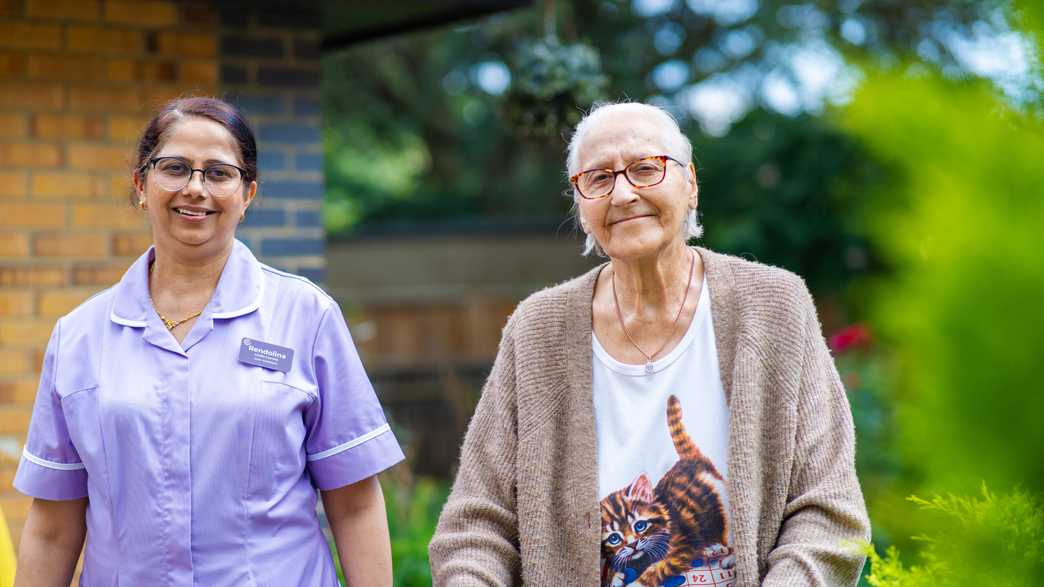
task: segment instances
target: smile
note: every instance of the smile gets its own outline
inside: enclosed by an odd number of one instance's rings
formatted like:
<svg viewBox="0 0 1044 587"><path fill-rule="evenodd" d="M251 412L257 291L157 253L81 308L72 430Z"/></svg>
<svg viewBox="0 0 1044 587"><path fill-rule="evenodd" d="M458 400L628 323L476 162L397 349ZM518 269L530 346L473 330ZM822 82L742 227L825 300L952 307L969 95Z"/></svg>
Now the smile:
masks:
<svg viewBox="0 0 1044 587"><path fill-rule="evenodd" d="M610 226L644 218L649 218L655 216L651 214L643 215L634 216L627 218L611 222L609 225Z"/></svg>
<svg viewBox="0 0 1044 587"><path fill-rule="evenodd" d="M181 208L174 208L175 212L182 216L191 217L196 217L198 218L205 217L216 212L212 210L196 210Z"/></svg>

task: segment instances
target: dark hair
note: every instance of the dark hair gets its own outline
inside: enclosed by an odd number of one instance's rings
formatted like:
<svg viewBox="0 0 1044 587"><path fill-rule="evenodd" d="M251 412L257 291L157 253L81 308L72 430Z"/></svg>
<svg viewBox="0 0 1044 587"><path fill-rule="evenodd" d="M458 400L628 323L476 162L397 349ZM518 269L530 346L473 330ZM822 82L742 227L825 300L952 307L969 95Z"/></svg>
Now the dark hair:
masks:
<svg viewBox="0 0 1044 587"><path fill-rule="evenodd" d="M254 132L239 109L233 105L219 99L210 97L190 97L171 100L152 118L138 141L136 155L135 171L141 171L159 147L165 135L174 123L186 117L193 116L209 119L221 125L232 135L239 149L242 166L246 172L243 179L246 184L257 179L257 146ZM136 204L137 198L132 193L131 200L132 205Z"/></svg>

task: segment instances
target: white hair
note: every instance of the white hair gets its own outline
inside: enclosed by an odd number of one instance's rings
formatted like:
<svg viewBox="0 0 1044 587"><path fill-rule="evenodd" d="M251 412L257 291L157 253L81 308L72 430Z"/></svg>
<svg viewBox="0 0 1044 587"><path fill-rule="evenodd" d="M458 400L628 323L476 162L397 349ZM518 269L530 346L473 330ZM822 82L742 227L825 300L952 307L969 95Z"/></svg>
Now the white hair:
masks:
<svg viewBox="0 0 1044 587"><path fill-rule="evenodd" d="M568 178L579 171L579 151L585 134L605 116L615 114L647 115L658 119L664 131L662 139L666 150L664 154L669 155L688 167L692 160L692 144L681 130L673 115L663 108L650 104L638 102L601 102L595 104L577 125L567 147L566 167ZM703 228L699 221L696 209L694 209L689 211L683 224L683 231L686 240L703 236ZM593 252L604 257L605 253L592 234L587 233L582 252L585 256ZM573 188L572 193L573 203L571 212L579 228L580 222L577 200L579 196Z"/></svg>

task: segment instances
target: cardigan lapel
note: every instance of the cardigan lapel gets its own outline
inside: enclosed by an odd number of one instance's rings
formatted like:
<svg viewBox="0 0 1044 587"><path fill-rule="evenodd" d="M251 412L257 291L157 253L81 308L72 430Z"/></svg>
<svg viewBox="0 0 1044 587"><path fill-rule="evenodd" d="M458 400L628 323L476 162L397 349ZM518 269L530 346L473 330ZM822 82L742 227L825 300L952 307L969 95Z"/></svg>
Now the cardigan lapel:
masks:
<svg viewBox="0 0 1044 587"><path fill-rule="evenodd" d="M758 426L748 421L741 421L740 416L750 398L734 386L734 377L741 318L734 274L726 256L699 248L710 285L712 320L721 379L729 410L728 471L726 486L729 499L729 524L732 548L737 550L737 572L744 576L757 577L756 531L757 523L749 502L745 497L756 494L756 476L760 473L741 466L755 461L749 452L758 440L750 435Z"/></svg>
<svg viewBox="0 0 1044 587"><path fill-rule="evenodd" d="M588 470L572 472L578 476L572 480L580 498L575 503L583 510L571 513L580 521L588 544L586 550L600 552L600 514L598 496L597 440L595 426L592 386L592 299L598 275L607 264L603 263L582 276L569 296L564 336L564 345L567 375L572 392L572 405L576 412L570 421L578 427L574 431L579 441L572 449L583 453L581 462L592 463ZM733 546L741 545L747 549L754 547L754 542L747 539L751 529L749 508L739 496L748 494L753 482L750 471L737 470L737 465L743 462L743 446L751 440L739 437L743 427L736 421L735 396L733 377L740 319L734 274L726 257L703 248L695 247L702 261L710 293L712 318L721 380L730 412L727 489L729 497L729 516ZM740 554L745 561L757 553L749 552Z"/></svg>

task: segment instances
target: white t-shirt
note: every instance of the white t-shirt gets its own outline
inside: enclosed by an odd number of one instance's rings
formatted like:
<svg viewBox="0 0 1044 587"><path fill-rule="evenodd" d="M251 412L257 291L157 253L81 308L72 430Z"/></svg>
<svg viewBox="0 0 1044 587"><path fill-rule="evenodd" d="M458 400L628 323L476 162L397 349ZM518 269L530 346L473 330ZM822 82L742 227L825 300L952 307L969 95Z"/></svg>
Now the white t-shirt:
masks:
<svg viewBox="0 0 1044 587"><path fill-rule="evenodd" d="M598 450L599 496L601 501L603 576L603 584L625 585L639 578L648 585L731 587L736 581L728 527L728 498L726 489L729 419L729 411L720 377L707 282L704 278L695 315L681 341L670 353L654 361L651 375L643 365L624 364L609 355L593 334L593 393ZM668 426L670 396L677 397L681 426ZM679 571L665 575L669 565Z"/></svg>

